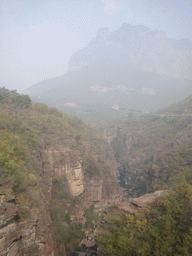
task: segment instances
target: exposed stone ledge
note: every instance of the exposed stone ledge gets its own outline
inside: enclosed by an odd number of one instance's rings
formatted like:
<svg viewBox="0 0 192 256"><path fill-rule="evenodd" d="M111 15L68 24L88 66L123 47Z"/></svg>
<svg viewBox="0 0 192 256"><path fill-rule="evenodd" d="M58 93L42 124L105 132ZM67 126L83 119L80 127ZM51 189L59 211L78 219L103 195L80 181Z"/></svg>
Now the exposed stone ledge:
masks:
<svg viewBox="0 0 192 256"><path fill-rule="evenodd" d="M133 213L139 210L139 209L148 207L149 205L153 203L158 199L165 196L168 192L166 190L162 190L160 191L156 191L153 193L149 193L137 198L132 198L125 202L122 202L117 206L119 210L121 210L128 213Z"/></svg>

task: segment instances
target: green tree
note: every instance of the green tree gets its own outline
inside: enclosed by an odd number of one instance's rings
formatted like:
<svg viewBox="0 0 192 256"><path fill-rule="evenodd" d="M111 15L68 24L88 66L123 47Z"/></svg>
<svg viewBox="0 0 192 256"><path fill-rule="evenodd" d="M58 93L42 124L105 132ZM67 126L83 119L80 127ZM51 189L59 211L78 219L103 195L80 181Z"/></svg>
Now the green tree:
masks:
<svg viewBox="0 0 192 256"><path fill-rule="evenodd" d="M192 254L192 186L186 182L183 182L175 187L166 198L157 200L148 210L140 210L133 215L131 214L119 214L111 215L110 218L102 228L98 238L99 244L102 248L103 253L107 255L121 256L128 255L144 256L148 255L153 256L170 256L181 255L188 256Z"/></svg>

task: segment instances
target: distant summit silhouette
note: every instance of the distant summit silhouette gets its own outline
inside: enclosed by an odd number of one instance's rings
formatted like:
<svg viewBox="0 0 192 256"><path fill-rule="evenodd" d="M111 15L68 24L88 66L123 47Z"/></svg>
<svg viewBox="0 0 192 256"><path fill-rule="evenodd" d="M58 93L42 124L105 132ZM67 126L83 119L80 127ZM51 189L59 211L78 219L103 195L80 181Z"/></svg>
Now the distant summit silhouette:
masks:
<svg viewBox="0 0 192 256"><path fill-rule="evenodd" d="M119 114L122 110L133 109L148 112L163 108L184 98L190 94L192 89L191 83L192 75L191 43L188 39L176 40L168 38L164 32L153 30L144 26L134 26L124 23L119 29L113 32L108 28L103 28L99 29L95 36L86 47L78 51L72 55L69 61L69 70L67 74L53 79L49 79L36 84L24 92L37 101L42 101L52 106L55 106L64 112L80 115L83 111L92 113L92 111L109 113L113 108L114 105L119 105Z"/></svg>
<svg viewBox="0 0 192 256"><path fill-rule="evenodd" d="M84 48L74 54L69 61L69 71L77 70L87 65L91 65L92 62L97 59L106 59L108 55L117 57L126 54L127 59L138 67L147 72L153 72L160 75L164 75L176 78L191 79L191 43L188 39L179 40L175 40L167 38L165 33L160 31L154 30L144 26L132 26L126 23L124 23L116 32L112 32L107 28L99 29L94 39Z"/></svg>

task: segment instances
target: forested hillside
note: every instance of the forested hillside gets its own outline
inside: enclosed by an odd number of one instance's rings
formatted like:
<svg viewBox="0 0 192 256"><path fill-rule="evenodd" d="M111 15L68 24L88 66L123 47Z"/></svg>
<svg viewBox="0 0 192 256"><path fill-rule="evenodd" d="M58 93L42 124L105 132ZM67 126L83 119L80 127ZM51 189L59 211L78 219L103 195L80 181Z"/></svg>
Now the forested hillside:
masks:
<svg viewBox="0 0 192 256"><path fill-rule="evenodd" d="M64 115L55 108L49 108L44 104L33 104L28 96L18 94L14 91L10 91L1 87L0 92L0 194L1 201L0 206L0 232L1 236L0 245L2 255L63 255L62 253L73 251L78 244L80 238L83 238L82 224L79 221L71 222L72 216L76 219L81 218L85 213L85 209L92 205L94 201L99 201L113 194L118 193L118 186L116 176L117 168L112 152L108 144L91 128L78 119Z"/></svg>
<svg viewBox="0 0 192 256"><path fill-rule="evenodd" d="M192 105L191 97L155 114L144 115L140 113L131 114L125 119L120 120L116 123L100 127L100 131L111 144L112 148L96 131L77 118L73 118L63 114L54 108L48 108L45 104L32 102L28 96L1 88L0 93L0 209L0 246L2 255L74 255L81 251L95 250L99 246L98 251L90 251L96 255L163 255L192 255L192 222L191 218L192 210L192 118L190 110ZM123 197L117 179L119 165L120 183L124 188L123 193L127 198ZM93 236L91 241L84 237L87 232Z"/></svg>
<svg viewBox="0 0 192 256"><path fill-rule="evenodd" d="M130 115L123 119L118 118L118 122L112 122L109 124L98 126L106 139L112 144L116 159L120 164L119 170L122 180L122 184L127 190L128 196L137 196L152 191L154 187L160 189L164 186L169 186L169 181L171 177L186 168L191 166L191 162L192 130L192 99L190 95L186 99L156 113L146 115L137 113Z"/></svg>
<svg viewBox="0 0 192 256"><path fill-rule="evenodd" d="M192 254L192 222L191 218L192 208L192 183L191 168L188 173L177 177L177 183L172 190L168 192L168 195L157 199L154 203L145 208L138 208L134 214L121 211L116 208L110 209L106 215L105 213L105 219L104 224L101 225L100 232L98 239L102 255L112 255L116 256L119 255L123 256L132 255L137 256L156 255L166 256L185 255L187 256Z"/></svg>
<svg viewBox="0 0 192 256"><path fill-rule="evenodd" d="M123 207L113 207L102 217L106 220L102 223L100 235L98 239L101 247L101 251L106 255L191 255L192 253L192 221L191 219L192 209L192 118L191 113L192 101L190 96L184 100L165 109L153 115L136 117L132 116L128 120L124 120L116 126L111 126L106 129L102 130L108 140L110 140L116 155L116 160L120 163L119 171L121 175L121 183L125 188L127 197L135 197L154 191L161 190L160 196L146 207L145 199L141 197L138 202L136 199L131 201L134 211L130 207L130 203L124 203Z"/></svg>

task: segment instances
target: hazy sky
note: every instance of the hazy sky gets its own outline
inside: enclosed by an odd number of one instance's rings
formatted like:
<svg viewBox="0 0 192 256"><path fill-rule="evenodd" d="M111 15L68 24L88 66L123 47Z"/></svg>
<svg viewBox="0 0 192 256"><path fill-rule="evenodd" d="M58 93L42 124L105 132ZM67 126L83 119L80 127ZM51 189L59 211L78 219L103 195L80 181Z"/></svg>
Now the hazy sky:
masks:
<svg viewBox="0 0 192 256"><path fill-rule="evenodd" d="M10 89L16 89L20 92L38 81L62 75L67 72L68 61L71 55L78 50L83 47L95 36L98 29L104 27L108 27L113 31L117 30L124 22L133 25L144 25L157 30L165 31L168 37L178 39L188 38L192 41L192 0L0 0L0 87L5 86Z"/></svg>

